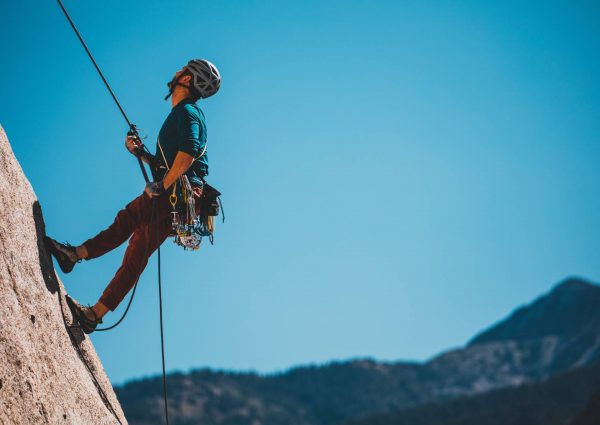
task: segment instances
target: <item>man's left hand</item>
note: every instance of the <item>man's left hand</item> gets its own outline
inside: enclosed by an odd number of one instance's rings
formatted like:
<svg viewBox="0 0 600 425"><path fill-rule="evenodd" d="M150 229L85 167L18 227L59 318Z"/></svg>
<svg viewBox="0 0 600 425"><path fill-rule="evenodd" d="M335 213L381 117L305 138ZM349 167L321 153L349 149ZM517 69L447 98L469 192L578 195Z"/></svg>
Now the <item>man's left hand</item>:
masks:
<svg viewBox="0 0 600 425"><path fill-rule="evenodd" d="M151 182L147 183L145 189L145 193L151 198L161 195L165 190L163 183L163 181L160 181L156 182Z"/></svg>

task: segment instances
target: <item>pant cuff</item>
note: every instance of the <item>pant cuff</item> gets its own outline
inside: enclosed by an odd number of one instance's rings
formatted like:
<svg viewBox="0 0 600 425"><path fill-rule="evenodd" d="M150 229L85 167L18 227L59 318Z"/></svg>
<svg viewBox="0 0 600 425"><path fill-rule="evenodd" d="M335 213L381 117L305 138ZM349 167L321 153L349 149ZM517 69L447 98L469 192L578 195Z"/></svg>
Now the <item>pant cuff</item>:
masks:
<svg viewBox="0 0 600 425"><path fill-rule="evenodd" d="M90 260L98 257L99 256L94 248L93 244L90 244L90 240L89 240L81 244L84 246L88 254L88 257L83 260Z"/></svg>
<svg viewBox="0 0 600 425"><path fill-rule="evenodd" d="M119 305L119 301L117 301L111 292L106 292L100 297L99 302L101 303L112 311L114 311L117 307Z"/></svg>

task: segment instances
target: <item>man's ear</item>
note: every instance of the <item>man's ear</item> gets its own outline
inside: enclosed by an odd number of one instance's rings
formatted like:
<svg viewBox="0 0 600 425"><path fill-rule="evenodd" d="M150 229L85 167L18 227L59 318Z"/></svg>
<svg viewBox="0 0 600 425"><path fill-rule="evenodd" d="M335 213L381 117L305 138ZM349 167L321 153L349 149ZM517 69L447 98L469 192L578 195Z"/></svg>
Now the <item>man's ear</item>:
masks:
<svg viewBox="0 0 600 425"><path fill-rule="evenodd" d="M190 83L192 78L192 76L188 74L185 74L187 75L183 75L180 79L180 82L183 83Z"/></svg>

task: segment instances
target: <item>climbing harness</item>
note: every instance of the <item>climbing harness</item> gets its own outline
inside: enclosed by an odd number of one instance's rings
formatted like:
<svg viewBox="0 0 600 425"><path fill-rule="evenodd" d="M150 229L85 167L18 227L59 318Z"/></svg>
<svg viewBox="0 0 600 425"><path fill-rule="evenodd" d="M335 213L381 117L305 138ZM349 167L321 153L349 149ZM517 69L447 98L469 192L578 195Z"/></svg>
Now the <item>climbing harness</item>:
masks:
<svg viewBox="0 0 600 425"><path fill-rule="evenodd" d="M214 217L219 215L220 197L221 193L208 184L202 176L201 196L199 197L200 207L200 214L196 214L196 196L187 176L183 174L174 184L169 199L172 209L172 236L174 236L174 243L182 247L186 250L199 250L203 237L208 237L210 242L214 244ZM159 137L156 141L162 157L162 167L168 172L169 168ZM201 158L206 154L207 142L200 155L192 160L195 161Z"/></svg>

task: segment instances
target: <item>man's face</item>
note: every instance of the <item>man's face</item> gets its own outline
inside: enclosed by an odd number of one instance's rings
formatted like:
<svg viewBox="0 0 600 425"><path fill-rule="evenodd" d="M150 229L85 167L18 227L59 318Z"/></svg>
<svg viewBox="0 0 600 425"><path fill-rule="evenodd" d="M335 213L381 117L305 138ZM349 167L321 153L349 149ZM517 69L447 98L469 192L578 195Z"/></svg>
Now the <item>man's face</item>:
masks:
<svg viewBox="0 0 600 425"><path fill-rule="evenodd" d="M178 79L185 71L186 70L185 67L182 67L181 70L177 71L172 79L168 84L169 89L173 90L172 89L175 87L172 87Z"/></svg>

